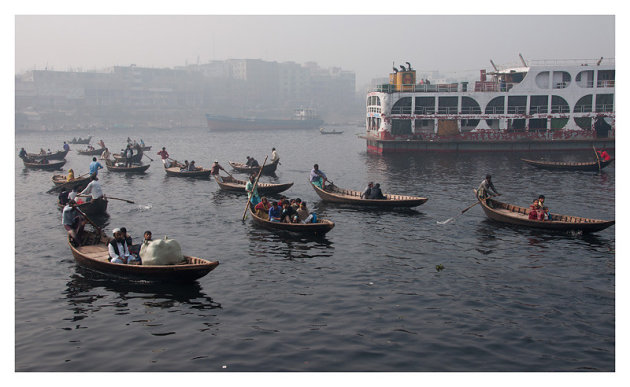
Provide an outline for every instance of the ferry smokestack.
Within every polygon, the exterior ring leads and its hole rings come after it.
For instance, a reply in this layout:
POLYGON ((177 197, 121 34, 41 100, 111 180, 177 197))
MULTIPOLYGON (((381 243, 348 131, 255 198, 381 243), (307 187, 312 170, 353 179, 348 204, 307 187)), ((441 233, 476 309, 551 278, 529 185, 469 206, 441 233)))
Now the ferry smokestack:
POLYGON ((405 67, 402 65, 398 66, 400 67, 402 71, 405 71, 405 67))
POLYGON ((411 71, 411 66, 409 62, 405 62, 408 66, 408 67, 407 71, 411 71))
POLYGON ((398 69, 394 67, 393 68, 394 72, 397 73, 398 71, 398 69))
POLYGON ((519 57, 524 67, 527 67, 527 65, 522 55, 519 52, 519 57))

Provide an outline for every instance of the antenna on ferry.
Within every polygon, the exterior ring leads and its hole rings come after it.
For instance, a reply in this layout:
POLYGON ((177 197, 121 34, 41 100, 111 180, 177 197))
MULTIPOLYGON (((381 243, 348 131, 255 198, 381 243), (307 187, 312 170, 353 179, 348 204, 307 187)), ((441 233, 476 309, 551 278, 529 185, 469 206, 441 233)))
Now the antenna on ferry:
POLYGON ((601 57, 600 58, 597 62, 597 66, 599 66, 603 59, 603 56, 601 57))
POLYGON ((491 63, 495 71, 498 71, 498 68, 497 67, 491 59, 490 58, 490 63, 491 63))
POLYGON ((524 67, 527 67, 527 65, 522 55, 519 52, 519 57, 524 67))

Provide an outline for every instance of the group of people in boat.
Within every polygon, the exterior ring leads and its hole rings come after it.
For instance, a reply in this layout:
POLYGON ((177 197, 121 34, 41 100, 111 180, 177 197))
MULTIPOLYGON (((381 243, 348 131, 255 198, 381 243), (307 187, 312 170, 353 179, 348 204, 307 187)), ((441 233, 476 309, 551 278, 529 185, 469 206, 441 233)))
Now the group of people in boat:
POLYGON ((262 197, 260 201, 253 207, 257 217, 274 222, 297 223, 317 223, 317 214, 308 210, 306 203, 299 198, 292 199, 284 198, 271 202, 266 197, 262 197))
MULTIPOLYGON (((131 236, 127 232, 125 226, 120 228, 116 228, 112 230, 113 238, 107 243, 108 249, 109 261, 112 263, 138 265, 142 265, 142 260, 140 254, 140 249, 141 245, 133 245, 131 236)), ((144 232, 144 238, 143 243, 148 243, 152 241, 152 233, 148 230, 144 232)))
POLYGON ((529 212, 528 219, 532 220, 547 221, 552 220, 552 215, 551 215, 547 206, 544 206, 545 196, 540 194, 536 200, 535 198, 529 208, 529 212))
POLYGON ((184 172, 189 171, 189 172, 201 170, 203 169, 202 167, 198 167, 195 165, 195 161, 193 159, 189 164, 188 160, 185 160, 184 164, 180 164, 180 172, 184 172))
POLYGON ((254 157, 246 156, 247 161, 246 161, 245 165, 249 167, 259 167, 260 165, 259 163, 254 157))
MULTIPOLYGON (((30 163, 49 164, 49 159, 48 161, 47 157, 43 157, 39 160, 29 157, 27 152, 23 146, 18 154, 18 158, 19 157, 25 161, 25 162, 30 163)), ((47 154, 42 147, 39 154, 43 156, 52 154, 49 149, 47 154)))

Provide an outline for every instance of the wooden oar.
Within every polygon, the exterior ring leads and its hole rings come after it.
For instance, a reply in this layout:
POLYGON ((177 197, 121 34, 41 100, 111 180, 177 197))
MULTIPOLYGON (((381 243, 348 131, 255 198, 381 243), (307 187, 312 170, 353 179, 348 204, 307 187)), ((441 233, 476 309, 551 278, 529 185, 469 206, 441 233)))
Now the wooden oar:
MULTIPOLYGON (((268 156, 266 156, 262 166, 261 166, 259 171, 252 188, 252 196, 253 198, 253 193, 257 185, 259 178, 266 163, 268 156)), ((245 221, 247 213, 250 203, 250 197, 248 194, 247 201, 247 206, 246 204, 245 210, 243 214, 242 221, 245 221)))
POLYGON ((77 204, 74 208, 93 226, 97 229, 99 233, 102 232, 102 229, 97 225, 83 212, 78 208, 78 206, 77 204))
MULTIPOLYGON (((445 224, 455 219, 459 216, 463 214, 473 207, 481 202, 481 200, 479 200, 473 204, 469 206, 463 210, 458 214, 454 217, 452 217, 446 220, 441 222, 439 221, 436 223, 441 224, 445 224)), ((493 195, 489 196, 483 200, 498 196, 501 194, 496 194, 498 195, 493 195)))
POLYGON ((601 172, 601 165, 600 160, 598 154, 594 145, 593 144, 593 149, 595 153, 597 160, 598 164, 599 172, 601 172))
POLYGON ((153 163, 154 160, 147 155, 146 152, 143 151, 143 156, 145 156, 151 160, 153 163))
POLYGON ((135 204, 135 202, 130 200, 119 198, 107 196, 106 197, 104 196, 106 199, 110 199, 124 201, 131 204, 135 204))

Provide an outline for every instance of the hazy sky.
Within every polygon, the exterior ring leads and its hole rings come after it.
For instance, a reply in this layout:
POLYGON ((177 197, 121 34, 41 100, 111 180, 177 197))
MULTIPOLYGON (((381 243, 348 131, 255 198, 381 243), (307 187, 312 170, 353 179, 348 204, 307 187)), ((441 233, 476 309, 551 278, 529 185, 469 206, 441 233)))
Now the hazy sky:
POLYGON ((337 66, 356 73, 358 87, 376 77, 386 77, 394 62, 398 65, 409 61, 416 70, 447 72, 477 70, 490 67, 490 58, 497 64, 518 62, 518 54, 522 53, 525 59, 589 59, 615 57, 615 16, 325 16, 21 16, 15 16, 15 72, 20 73, 34 68, 59 70, 78 69, 86 70, 101 69, 115 65, 131 65, 154 67, 170 67, 214 60, 253 58, 279 62, 292 61, 302 64, 313 60, 323 67, 337 66))

